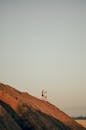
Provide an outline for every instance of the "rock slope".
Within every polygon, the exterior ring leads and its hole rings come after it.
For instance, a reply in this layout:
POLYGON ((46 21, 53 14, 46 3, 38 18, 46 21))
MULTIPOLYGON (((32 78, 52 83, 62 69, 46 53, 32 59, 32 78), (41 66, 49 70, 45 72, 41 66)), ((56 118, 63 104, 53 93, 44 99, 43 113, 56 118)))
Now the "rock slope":
POLYGON ((8 85, 7 85, 0 83, 0 130, 36 130, 72 130, 86 130, 86 128, 83 127, 76 122, 70 117, 55 106, 51 104, 47 101, 42 100, 30 95, 30 94, 22 92, 19 91, 8 85))

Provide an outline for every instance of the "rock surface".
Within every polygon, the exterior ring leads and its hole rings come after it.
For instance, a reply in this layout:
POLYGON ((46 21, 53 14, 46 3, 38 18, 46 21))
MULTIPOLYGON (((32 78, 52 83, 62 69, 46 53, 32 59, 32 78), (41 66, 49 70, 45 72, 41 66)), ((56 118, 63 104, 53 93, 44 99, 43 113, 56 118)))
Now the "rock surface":
POLYGON ((70 117, 55 106, 51 104, 47 101, 42 100, 30 95, 30 94, 22 92, 19 91, 8 85, 7 85, 0 83, 0 130, 86 130, 86 128, 83 127, 76 122, 70 117))

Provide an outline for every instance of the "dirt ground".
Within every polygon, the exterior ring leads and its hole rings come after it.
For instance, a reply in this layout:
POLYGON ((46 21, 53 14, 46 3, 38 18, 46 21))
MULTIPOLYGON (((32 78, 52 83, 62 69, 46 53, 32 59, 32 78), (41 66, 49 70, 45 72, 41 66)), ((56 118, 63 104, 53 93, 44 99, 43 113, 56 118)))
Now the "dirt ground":
POLYGON ((76 120, 76 122, 77 122, 86 128, 86 120, 76 120))

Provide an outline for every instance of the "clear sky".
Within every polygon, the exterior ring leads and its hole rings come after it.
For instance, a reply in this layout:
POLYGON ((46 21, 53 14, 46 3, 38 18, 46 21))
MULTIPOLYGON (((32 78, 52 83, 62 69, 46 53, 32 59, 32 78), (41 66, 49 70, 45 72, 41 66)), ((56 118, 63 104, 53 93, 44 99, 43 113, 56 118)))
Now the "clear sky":
POLYGON ((40 98, 42 87, 48 91, 48 100, 69 114, 73 116, 78 115, 86 115, 86 0, 0 0, 0 82, 8 84, 18 89, 23 91, 27 91, 31 94, 35 96, 40 98))

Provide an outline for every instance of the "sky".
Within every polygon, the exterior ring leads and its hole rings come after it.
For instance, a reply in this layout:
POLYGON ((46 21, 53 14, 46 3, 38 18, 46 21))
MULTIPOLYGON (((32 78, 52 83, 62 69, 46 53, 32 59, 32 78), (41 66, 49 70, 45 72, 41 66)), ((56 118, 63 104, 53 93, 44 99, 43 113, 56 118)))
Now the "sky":
POLYGON ((0 82, 8 84, 12 86, 21 91, 26 91, 31 94, 41 99, 41 90, 43 89, 47 90, 48 94, 48 101, 52 103, 58 107, 65 112, 72 116, 82 115, 86 115, 86 0, 14 0, 0 0, 0 82))

